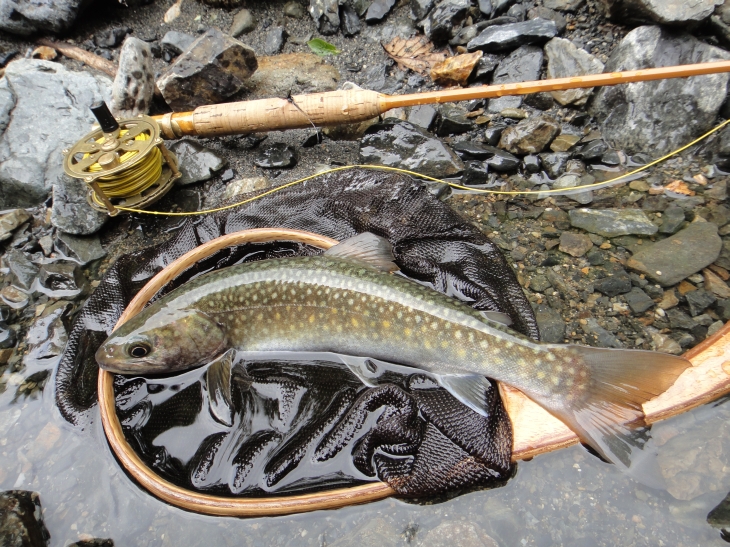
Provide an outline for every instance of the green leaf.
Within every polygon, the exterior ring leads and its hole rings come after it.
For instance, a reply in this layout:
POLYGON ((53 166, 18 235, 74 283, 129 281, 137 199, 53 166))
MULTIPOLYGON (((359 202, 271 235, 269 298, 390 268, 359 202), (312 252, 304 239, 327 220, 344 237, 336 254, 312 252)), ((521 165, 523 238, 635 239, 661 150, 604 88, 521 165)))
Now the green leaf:
POLYGON ((342 52, 333 45, 320 38, 315 38, 306 43, 309 47, 316 55, 324 57, 330 55, 337 55, 342 52))

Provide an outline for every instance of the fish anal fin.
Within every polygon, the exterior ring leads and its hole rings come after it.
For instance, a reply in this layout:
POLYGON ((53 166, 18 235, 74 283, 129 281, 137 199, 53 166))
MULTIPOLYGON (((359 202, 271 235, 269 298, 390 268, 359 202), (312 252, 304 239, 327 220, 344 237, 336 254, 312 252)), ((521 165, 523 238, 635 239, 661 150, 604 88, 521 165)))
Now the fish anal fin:
POLYGON ((332 257, 345 258, 356 261, 373 268, 386 272, 394 272, 399 270, 399 267, 395 264, 392 250, 392 246, 389 241, 383 238, 369 232, 364 232, 355 236, 345 240, 325 251, 324 255, 332 257))
POLYGON ((487 391, 490 386, 489 381, 485 376, 474 374, 463 375, 449 374, 432 374, 440 386, 444 388, 463 404, 481 415, 485 417, 489 417, 487 410, 487 391))
POLYGON ((512 324, 512 320, 509 315, 501 312, 486 310, 480 310, 480 314, 487 319, 491 321, 499 323, 506 326, 510 326, 512 324))
POLYGON ((233 350, 228 350, 212 362, 209 366, 206 373, 206 384, 209 402, 209 407, 212 417, 218 422, 229 427, 233 425, 233 403, 231 389, 231 378, 232 372, 233 350))

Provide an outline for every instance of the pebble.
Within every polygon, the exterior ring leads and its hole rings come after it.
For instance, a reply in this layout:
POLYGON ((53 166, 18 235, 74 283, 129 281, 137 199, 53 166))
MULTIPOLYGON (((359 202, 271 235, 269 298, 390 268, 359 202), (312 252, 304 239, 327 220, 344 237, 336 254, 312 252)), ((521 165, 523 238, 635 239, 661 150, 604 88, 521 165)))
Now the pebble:
POLYGON ((523 155, 540 153, 543 149, 547 147, 560 130, 557 121, 548 115, 533 116, 514 125, 507 127, 503 132, 500 140, 499 147, 504 149, 513 154, 523 155))
POLYGON ((294 1, 289 1, 284 5, 283 10, 284 15, 297 19, 300 19, 306 16, 306 12, 301 3, 294 1))
POLYGON ((284 28, 279 26, 275 26, 267 30, 264 40, 263 50, 266 55, 274 55, 281 52, 288 34, 284 28))
POLYGON ((599 292, 609 297, 613 297, 618 295, 627 293, 632 290, 632 284, 630 276, 625 271, 621 271, 610 276, 598 280, 594 282, 594 289, 599 292))
POLYGON ((527 21, 512 24, 489 26, 466 45, 469 52, 479 49, 486 52, 494 52, 510 50, 520 46, 543 43, 557 35, 557 27, 554 21, 537 18, 527 21))
POLYGON ((638 315, 645 312, 655 305, 654 301, 641 289, 638 287, 633 287, 625 296, 628 305, 633 313, 638 315))
POLYGON ((227 160, 211 149, 207 148, 192 140, 183 139, 172 144, 169 148, 178 158, 178 166, 182 176, 176 183, 183 186, 207 180, 227 165, 227 160))
MULTIPOLYGON (((553 189, 566 189, 578 187, 583 185, 583 180, 579 175, 566 173, 558 178, 553 185, 553 189)), ((566 194, 568 198, 585 206, 593 201, 593 193, 590 189, 585 191, 579 191, 566 194)))
POLYGON ((716 297, 711 293, 703 289, 698 289, 684 295, 689 306, 690 312, 693 317, 699 315, 716 301, 716 297))
POLYGON ((535 306, 534 310, 540 333, 541 341, 549 343, 563 343, 565 338, 566 323, 559 312, 546 305, 543 304, 535 306))
POLYGON ((469 0, 441 0, 430 11, 423 22, 423 31, 427 38, 437 45, 445 44, 459 28, 465 19, 471 3, 469 0))
POLYGON ((560 237, 559 250, 568 254, 574 257, 580 257, 586 254, 593 246, 593 244, 589 237, 583 234, 577 234, 570 232, 563 232, 560 237))
POLYGON ((647 216, 643 211, 636 209, 574 209, 569 212, 570 221, 572 226, 609 238, 630 234, 639 235, 652 235, 659 231, 657 227, 647 216))
MULTIPOLYGON (((492 83, 493 85, 531 81, 539 79, 544 57, 542 48, 534 46, 521 46, 502 59, 494 72, 492 83)), ((523 103, 523 96, 513 96, 490 99, 488 105, 489 112, 499 113, 507 109, 518 109, 523 103)))
POLYGON ((125 41, 120 52, 117 73, 112 88, 111 110, 116 117, 129 118, 147 114, 153 99, 155 86, 154 75, 152 64, 152 52, 149 44, 137 38, 130 36, 125 41))
POLYGON ((30 214, 24 209, 15 209, 0 215, 0 241, 5 241, 9 239, 13 236, 13 232, 24 223, 31 218, 30 214))
POLYGON ((601 326, 597 320, 591 317, 585 320, 585 324, 581 322, 582 329, 586 335, 595 337, 598 346, 610 348, 623 348, 624 346, 618 338, 601 326))
POLYGON ((433 126, 437 115, 436 109, 430 105, 419 105, 412 108, 411 109, 408 114, 407 121, 426 130, 430 130, 433 126))
POLYGON ((294 147, 285 143, 269 143, 268 145, 262 146, 258 149, 256 156, 254 158, 254 164, 259 167, 268 169, 283 168, 290 168, 295 166, 298 161, 298 153, 294 147))
POLYGON ((564 133, 558 136, 554 139, 550 145, 550 149, 554 152, 566 152, 572 148, 580 139, 579 135, 566 134, 564 133))
POLYGON ((234 17, 229 32, 231 36, 235 37, 252 32, 257 27, 257 22, 252 13, 247 9, 241 9, 234 17))
POLYGON ((674 340, 668 336, 660 333, 653 328, 650 332, 651 337, 657 352, 666 353, 674 355, 681 355, 683 351, 682 347, 674 340))
POLYGON ((720 298, 730 298, 730 287, 717 275, 708 269, 704 269, 703 274, 704 288, 720 298))
POLYGON ((87 236, 74 235, 62 232, 58 232, 54 244, 56 250, 64 256, 77 262, 81 265, 85 265, 104 257, 107 253, 103 248, 97 235, 87 236))
POLYGON ((431 70, 430 74, 433 81, 442 85, 456 85, 465 86, 467 83, 476 65, 483 54, 480 50, 472 53, 453 56, 448 58, 434 66, 431 70))
POLYGON ((197 38, 189 34, 172 30, 166 33, 160 41, 160 45, 163 51, 174 57, 179 55, 188 49, 197 38))
POLYGON ((376 23, 382 21, 387 15, 396 3, 396 0, 374 0, 370 5, 365 15, 365 19, 368 24, 376 23))
POLYGON ((226 201, 241 194, 245 194, 271 187, 271 181, 265 177, 253 177, 249 178, 239 179, 228 183, 222 197, 222 201, 226 201))

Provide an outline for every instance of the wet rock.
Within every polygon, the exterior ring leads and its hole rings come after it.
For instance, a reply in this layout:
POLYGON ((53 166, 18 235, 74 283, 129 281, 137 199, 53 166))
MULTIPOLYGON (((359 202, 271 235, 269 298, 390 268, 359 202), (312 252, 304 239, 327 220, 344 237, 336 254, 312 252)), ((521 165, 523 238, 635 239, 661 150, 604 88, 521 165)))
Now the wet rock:
POLYGON ((564 343, 566 324, 559 312, 544 304, 535 306, 534 310, 540 333, 541 341, 549 343, 564 343))
POLYGON ((291 17, 295 19, 299 19, 303 18, 306 14, 305 10, 299 2, 293 1, 289 1, 284 5, 283 10, 284 15, 291 17))
POLYGON ((153 98, 155 84, 152 63, 152 52, 149 44, 135 37, 128 37, 125 41, 120 53, 117 73, 112 88, 112 100, 111 109, 115 116, 124 118, 135 117, 141 114, 147 115, 153 98))
POLYGON ((426 17, 435 4, 437 0, 410 0, 411 13, 413 18, 418 21, 419 21, 426 17))
POLYGON ((312 18, 317 25, 321 35, 331 35, 337 33, 340 25, 339 9, 338 0, 310 0, 309 12, 312 18))
MULTIPOLYGON (((496 85, 501 84, 538 80, 543 62, 543 49, 533 46, 522 46, 511 53, 500 62, 494 73, 492 84, 496 85)), ((489 100, 488 108, 490 112, 498 113, 507 108, 519 108, 524 100, 522 96, 502 97, 489 100)))
POLYGON ((580 257, 587 253, 592 248, 593 244, 588 236, 583 234, 577 234, 570 232, 563 232, 560 237, 559 250, 575 257, 580 257))
POLYGON ((0 538, 3 538, 3 547, 42 547, 47 545, 51 537, 43 521, 43 514, 39 494, 35 492, 18 490, 0 492, 0 538))
POLYGON ((628 305, 633 313, 638 315, 645 312, 655 305, 654 301, 639 287, 633 287, 625 296, 628 305))
POLYGON ((242 9, 237 12, 233 19, 229 32, 231 36, 235 37, 252 32, 257 27, 257 22, 252 13, 247 9, 242 9))
POLYGON ((429 105, 419 105, 412 108, 408 114, 407 121, 426 130, 430 130, 436 120, 437 112, 433 106, 429 105))
POLYGON ((484 133, 485 141, 488 145, 496 147, 500 140, 502 134, 504 130, 507 126, 502 124, 498 124, 487 128, 484 133))
POLYGON ((479 49, 485 52, 493 52, 509 50, 523 45, 538 44, 544 43, 557 35, 557 26, 553 21, 537 18, 531 20, 512 24, 489 26, 466 45, 469 52, 479 49))
POLYGON ((445 521, 424 535, 419 545, 434 547, 452 547, 456 546, 469 547, 499 547, 499 544, 479 527, 474 524, 466 522, 450 521, 445 521))
POLYGON ((456 85, 465 86, 474 68, 483 54, 480 50, 474 53, 458 55, 450 57, 433 67, 430 74, 433 81, 442 85, 456 85))
MULTIPOLYGON (((604 67, 603 63, 586 51, 577 47, 569 40, 561 38, 554 38, 546 44, 544 50, 548 60, 547 73, 547 78, 562 78, 595 74, 603 72, 604 67)), ((572 104, 578 106, 585 105, 594 88, 580 89, 550 92, 555 100, 562 105, 572 104)))
POLYGON ((212 27, 198 38, 163 74, 156 83, 165 100, 172 109, 178 111, 190 110, 202 105, 222 102, 242 89, 244 81, 248 79, 258 66, 253 49, 212 27))
POLYGON ((455 153, 439 139, 433 137, 424 130, 408 122, 389 118, 383 122, 371 126, 365 133, 360 143, 359 155, 361 163, 366 164, 384 165, 403 168, 416 171, 427 175, 441 178, 459 174, 463 171, 464 167, 463 163, 455 153))
POLYGON ((547 20, 552 20, 556 25, 559 35, 563 33, 567 26, 567 19, 560 13, 547 7, 541 6, 530 8, 527 12, 527 19, 534 19, 539 18, 547 20))
POLYGON ((0 241, 4 241, 11 238, 14 230, 15 230, 29 219, 31 218, 30 214, 23 209, 16 209, 0 215, 0 241))
POLYGON ((716 295, 717 297, 725 299, 730 298, 730 287, 717 275, 707 268, 703 272, 704 289, 716 295))
POLYGON ((317 145, 322 143, 323 138, 323 134, 321 130, 317 129, 318 130, 311 130, 304 139, 301 144, 301 148, 310 148, 317 145))
POLYGON ((523 163, 525 170, 529 173, 539 173, 542 167, 539 157, 534 155, 528 155, 523 158, 523 163))
POLYGON ((643 211, 635 209, 576 209, 569 212, 570 221, 572 226, 583 229, 589 232, 610 238, 629 234, 642 235, 654 235, 658 229, 646 215, 643 211))
POLYGON ((23 359, 23 363, 32 371, 40 368, 47 369, 56 365, 66 345, 68 339, 67 332, 62 319, 69 304, 62 301, 45 308, 39 317, 28 330, 25 340, 28 350, 23 359))
POLYGON ((504 149, 512 153, 521 155, 539 153, 548 145, 559 131, 558 123, 552 118, 544 115, 532 117, 522 121, 515 125, 507 127, 502 134, 499 145, 499 147, 504 149))
POLYGON ((696 0, 689 2, 685 0, 602 0, 602 4, 608 16, 614 20, 624 22, 628 21, 680 25, 700 22, 710 17, 719 1, 715 0, 696 0))
POLYGON ((540 110, 546 111, 550 109, 554 106, 554 100, 551 94, 543 92, 526 95, 524 98, 524 104, 533 108, 540 110))
POLYGON ((453 104, 445 104, 440 107, 436 130, 437 136, 446 136, 456 134, 460 134, 468 131, 473 127, 473 123, 467 116, 468 112, 460 106, 453 104))
POLYGON ((554 152, 566 152, 572 148, 581 138, 579 135, 575 135, 566 133, 563 133, 556 137, 550 145, 550 149, 554 152))
POLYGON ((342 8, 342 30, 344 35, 350 37, 357 35, 361 30, 361 23, 357 11, 349 4, 345 4, 342 8))
POLYGON ((694 222, 673 236, 649 246, 645 246, 626 262, 629 267, 645 275, 663 286, 674 285, 686 277, 701 270, 716 260, 721 252, 722 242, 717 233, 717 227, 713 224, 705 222, 694 222))
POLYGON ((267 145, 260 147, 257 154, 254 159, 254 164, 262 168, 272 169, 275 168, 290 168, 296 166, 298 159, 298 155, 294 147, 285 143, 271 143, 267 145))
POLYGON ((435 44, 439 45, 448 42, 458 30, 467 15, 470 4, 470 0, 440 0, 430 12, 427 18, 422 22, 424 34, 435 44))
POLYGON ((609 297, 613 297, 622 294, 628 293, 632 288, 631 278, 625 271, 620 271, 612 275, 598 280, 594 282, 594 289, 599 292, 609 297))
POLYGON ((68 179, 63 171, 63 150, 71 147, 81 135, 87 134, 95 120, 87 106, 99 100, 109 101, 111 92, 111 80, 104 76, 97 76, 87 72, 72 72, 55 62, 26 59, 20 59, 9 64, 0 80, 0 209, 38 204, 45 200, 54 184, 59 184, 68 179), (30 127, 43 129, 29 132, 30 127))
POLYGON ((570 159, 571 155, 568 153, 541 153, 539 156, 544 169, 550 178, 555 179, 559 177, 565 170, 567 163, 570 159))
POLYGON ((453 148, 462 159, 471 159, 484 160, 490 169, 497 172, 508 172, 516 170, 520 164, 520 160, 513 155, 501 149, 486 145, 482 145, 472 142, 462 142, 454 145, 453 148))
POLYGON ((131 29, 127 27, 116 27, 105 31, 100 32, 94 35, 93 40, 97 47, 104 48, 114 48, 120 45, 131 31, 131 29))
POLYGON ((260 58, 258 64, 258 68, 254 74, 242 84, 245 91, 247 100, 275 97, 285 97, 290 93, 294 95, 336 90, 340 79, 340 74, 337 69, 318 56, 310 53, 292 53, 260 58))
POLYGON ((5 253, 4 259, 11 272, 14 276, 15 284, 19 287, 26 290, 30 289, 38 273, 38 267, 31 262, 21 250, 11 249, 5 253))
POLYGON ((178 185, 185 185, 208 180, 217 172, 224 168, 228 163, 226 159, 220 156, 214 151, 201 145, 196 142, 191 140, 183 139, 170 146, 170 150, 175 153, 178 159, 178 166, 183 176, 177 182, 178 185))
POLYGON ((684 210, 680 207, 674 206, 670 206, 662 213, 662 223, 659 229, 660 233, 667 234, 673 234, 677 232, 685 221, 685 215, 684 210))
POLYGON ((368 24, 373 24, 382 21, 387 15, 395 4, 396 0, 374 0, 370 5, 365 15, 365 19, 368 24))
MULTIPOLYGON (((555 189, 569 189, 578 187, 585 184, 580 175, 567 173, 562 175, 554 182, 553 187, 555 189)), ((575 191, 564 194, 570 199, 583 205, 587 205, 593 201, 593 193, 590 189, 583 191, 575 191)))
POLYGON ((73 298, 81 294, 85 284, 84 278, 80 271, 78 264, 74 262, 64 261, 57 261, 55 262, 41 265, 38 275, 38 286, 36 287, 38 291, 52 298, 73 298))
POLYGON ((485 162, 477 161, 464 161, 465 166, 461 181, 461 184, 468 186, 472 186, 485 184, 489 178, 488 167, 485 162))
POLYGON ((505 55, 499 54, 483 54, 479 60, 472 74, 472 79, 476 81, 485 80, 490 77, 503 59, 505 55))
POLYGON ((51 224, 63 232, 79 235, 87 235, 95 233, 108 221, 109 216, 90 207, 87 200, 89 189, 87 185, 80 180, 65 176, 60 181, 53 185, 52 193, 53 199, 51 219, 51 224))
POLYGON ((189 48, 196 39, 197 38, 186 33, 175 31, 168 31, 160 41, 160 45, 163 51, 167 53, 172 57, 177 56, 189 48))
POLYGON ((7 349, 14 348, 17 343, 17 335, 15 331, 6 325, 3 321, 0 325, 0 349, 7 349))
POLYGON ((288 34, 284 28, 278 26, 269 29, 265 36, 263 49, 265 54, 272 55, 279 53, 283 47, 288 34))
POLYGON ((591 317, 585 320, 585 324, 581 324, 583 332, 590 337, 593 337, 598 347, 616 348, 620 348, 624 347, 620 340, 618 340, 615 336, 600 325, 596 319, 591 317))
POLYGON ((4 303, 14 310, 21 310, 29 305, 29 295, 17 288, 11 285, 10 285, 3 288, 0 292, 0 297, 4 303))
POLYGON ((601 158, 602 156, 609 148, 606 142, 601 139, 595 139, 580 146, 573 152, 573 157, 587 162, 601 158))
POLYGON ((685 297, 689 306, 690 312, 693 317, 700 315, 703 311, 713 304, 718 299, 711 293, 701 288, 687 293, 685 297))
POLYGON ((98 236, 82 237, 61 232, 59 232, 55 241, 55 247, 57 251, 66 257, 76 261, 81 265, 85 265, 106 256, 106 252, 102 247, 98 236))
MULTIPOLYGON (((600 121, 603 135, 614 147, 632 154, 642 151, 659 156, 675 149, 710 129, 725 98, 728 79, 728 74, 716 74, 709 76, 635 83, 602 88, 596 92, 590 106, 590 113, 600 121)), ((612 52, 604 69, 608 72, 681 64, 688 58, 695 62, 705 62, 730 59, 730 54, 700 41, 689 35, 671 33, 658 27, 640 27, 631 31, 612 52)))

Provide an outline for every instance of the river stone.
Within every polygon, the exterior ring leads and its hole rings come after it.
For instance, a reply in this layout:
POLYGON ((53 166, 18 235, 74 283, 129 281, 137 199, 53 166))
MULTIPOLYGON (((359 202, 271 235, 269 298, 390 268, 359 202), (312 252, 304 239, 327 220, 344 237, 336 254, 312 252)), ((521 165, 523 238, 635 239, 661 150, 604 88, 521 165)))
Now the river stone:
POLYGON ((90 4, 90 0, 0 0, 0 30, 14 34, 25 36, 40 32, 60 33, 70 28, 78 15, 86 6, 90 4))
POLYGON ((636 209, 574 209, 569 212, 570 221, 572 226, 609 238, 632 234, 639 235, 654 235, 658 230, 657 226, 653 224, 643 211, 636 209))
POLYGON ((717 226, 707 222, 695 222, 676 234, 652 245, 644 245, 642 249, 627 261, 627 266, 645 275, 665 287, 673 285, 713 263, 719 256, 722 246, 722 241, 717 233, 717 226))
POLYGON ((454 36, 465 19, 470 5, 470 0, 441 0, 430 12, 428 16, 422 23, 424 34, 435 44, 439 45, 445 43, 454 36))
POLYGON ((554 21, 558 31, 558 35, 562 34, 566 30, 567 24, 566 18, 559 12, 543 6, 530 8, 527 12, 527 19, 531 19, 540 18, 554 21))
POLYGON ((185 185, 208 180, 217 172, 224 168, 227 164, 227 160, 219 155, 214 151, 201 145, 195 141, 184 139, 175 143, 169 147, 172 152, 176 154, 178 161, 178 166, 182 176, 177 182, 178 185, 185 185))
POLYGON ((198 106, 222 102, 242 89, 244 82, 253 74, 257 67, 257 61, 253 49, 215 28, 211 28, 202 35, 183 53, 174 62, 157 81, 157 85, 169 106, 176 111, 192 110, 198 106))
POLYGON ((247 9, 241 9, 234 17, 229 32, 231 36, 235 37, 252 32, 257 27, 257 22, 252 13, 247 9))
POLYGON ((564 11, 574 12, 578 10, 585 2, 585 0, 543 0, 543 6, 552 9, 564 11))
POLYGON ((0 492, 0 535, 3 547, 42 547, 48 545, 50 535, 43 521, 43 514, 39 494, 35 492, 19 490, 12 490, 0 492))
POLYGON ((584 234, 578 234, 570 232, 563 232, 560 237, 559 250, 568 254, 574 257, 580 257, 584 255, 592 248, 593 244, 590 238, 584 234))
POLYGON ((270 28, 266 33, 265 36, 263 49, 265 54, 272 55, 279 53, 283 47, 288 34, 284 28, 280 26, 270 28))
POLYGON ((345 36, 350 37, 357 35, 361 30, 361 22, 357 12, 350 4, 345 4, 342 8, 342 31, 345 36))
POLYGON ((395 4, 396 0, 374 0, 370 5, 365 15, 365 19, 368 24, 376 23, 382 21, 387 15, 395 4))
POLYGON ((680 207, 672 205, 665 210, 662 215, 662 222, 659 231, 664 234, 673 234, 677 232, 685 221, 685 211, 680 207))
POLYGON ((706 309, 713 304, 717 299, 712 293, 701 288, 690 292, 685 295, 690 312, 693 317, 700 315, 706 309))
POLYGON ((507 127, 503 132, 500 140, 499 147, 504 149, 511 153, 521 155, 538 153, 547 147, 560 130, 558 123, 553 118, 543 115, 531 117, 522 121, 515 125, 507 127))
POLYGON ((360 163, 367 164, 382 165, 412 170, 429 176, 442 178, 456 175, 462 172, 464 168, 463 162, 454 152, 440 140, 421 128, 406 121, 389 118, 383 122, 376 124, 367 129, 360 143, 359 153, 360 163))
POLYGON ((540 340, 547 343, 563 343, 565 338, 566 323, 559 312, 543 304, 535 306, 534 310, 536 319, 540 333, 540 340))
MULTIPOLYGON (((539 79, 543 61, 543 52, 541 48, 533 46, 522 46, 511 53, 500 62, 493 76, 492 84, 514 83, 535 80, 539 79)), ((522 105, 523 99, 521 95, 511 97, 502 97, 489 100, 488 108, 489 112, 498 113, 508 108, 518 108, 522 105)))
POLYGON ((591 317, 585 320, 585 324, 581 324, 583 332, 590 337, 594 338, 598 346, 610 348, 623 348, 624 346, 618 338, 601 326, 595 318, 591 317))
POLYGON ((474 524, 468 522, 450 521, 444 521, 435 528, 426 533, 418 544, 430 547, 452 547, 456 546, 467 547, 499 547, 499 544, 479 527, 474 524))
POLYGON ((498 172, 507 172, 516 170, 520 164, 519 158, 505 151, 495 147, 474 142, 464 141, 453 146, 454 151, 464 160, 476 159, 477 160, 482 160, 486 163, 490 170, 498 172))
MULTIPOLYGON (((687 78, 662 80, 604 87, 596 92, 588 110, 600 121, 603 136, 614 148, 623 150, 630 154, 642 152, 654 155, 665 154, 692 140, 712 127, 726 95, 728 77, 726 73, 687 78)), ((657 26, 646 26, 633 29, 613 51, 605 67, 608 72, 724 60, 730 60, 730 53, 704 43, 689 35, 672 33, 657 26)))
POLYGON ((160 41, 160 45, 163 51, 167 52, 173 57, 178 55, 189 48, 196 39, 196 37, 182 32, 174 31, 168 31, 160 41))
POLYGON ((89 206, 87 199, 89 192, 89 187, 81 180, 64 176, 60 181, 54 184, 52 190, 53 202, 51 210, 51 222, 53 226, 64 232, 77 235, 87 235, 97 233, 110 217, 104 212, 100 212, 89 206))
POLYGON ((6 252, 4 259, 5 262, 14 276, 16 286, 26 290, 30 289, 39 271, 38 267, 31 262, 22 251, 15 249, 11 249, 6 252))
POLYGON ((98 236, 80 236, 59 232, 56 237, 54 244, 57 251, 62 255, 77 262, 82 266, 106 256, 106 252, 102 247, 98 236))
POLYGON ((485 52, 494 52, 510 50, 519 46, 544 43, 557 35, 557 27, 554 21, 537 18, 530 20, 511 24, 490 26, 467 44, 467 50, 471 52, 479 49, 485 52))
MULTIPOLYGON (((553 187, 555 189, 566 189, 579 187, 585 184, 581 176, 576 174, 567 173, 562 175, 554 182, 553 187)), ((577 191, 564 194, 570 199, 583 205, 587 205, 593 201, 593 194, 592 190, 586 190, 584 191, 577 191)))
POLYGON ((152 52, 149 44, 137 38, 130 36, 125 41, 120 52, 118 68, 112 89, 112 100, 111 109, 115 116, 123 118, 135 117, 141 114, 146 115, 148 111, 153 98, 155 84, 152 63, 152 52))
POLYGON ((242 84, 242 89, 246 91, 246 100, 253 100, 262 98, 279 97, 284 98, 290 93, 294 95, 336 90, 340 79, 340 74, 338 70, 313 53, 291 53, 259 58, 258 68, 254 74, 242 84))
POLYGON ((11 238, 14 230, 31 218, 29 213, 23 209, 16 209, 0 215, 0 241, 4 241, 11 238))
MULTIPOLYGON (((561 38, 554 38, 546 44, 544 50, 548 60, 547 73, 547 78, 562 78, 592 74, 603 73, 604 65, 597 58, 584 50, 577 47, 569 40, 561 38)), ((585 105, 594 88, 580 89, 550 92, 554 99, 562 105, 572 104, 578 106, 585 105)))
POLYGON ((633 287, 625 296, 627 303, 634 314, 641 314, 645 312, 655 305, 654 301, 639 287, 633 287))
POLYGON ((337 33, 340 25, 339 8, 339 4, 338 0, 310 0, 309 13, 314 21, 318 26, 319 33, 323 35, 331 35, 337 33))
POLYGON ((644 22, 674 25, 685 25, 689 23, 698 23, 710 17, 717 5, 722 5, 724 0, 600 0, 608 17, 623 24, 628 21, 635 22, 644 22))
POLYGON ((298 155, 294 147, 285 143, 269 143, 268 145, 260 147, 253 161, 259 167, 268 169, 279 168, 290 168, 295 166, 298 160, 298 155))

